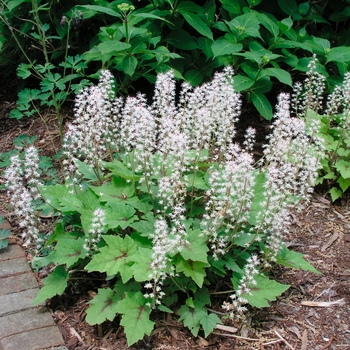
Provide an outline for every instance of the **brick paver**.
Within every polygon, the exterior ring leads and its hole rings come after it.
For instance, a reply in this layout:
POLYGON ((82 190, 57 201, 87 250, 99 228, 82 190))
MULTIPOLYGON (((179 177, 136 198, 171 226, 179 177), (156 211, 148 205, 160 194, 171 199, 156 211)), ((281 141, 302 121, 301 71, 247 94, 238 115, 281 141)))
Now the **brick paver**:
POLYGON ((13 244, 4 249, 0 250, 0 350, 66 350, 63 339, 58 327, 54 322, 51 314, 47 311, 43 313, 41 307, 33 307, 32 303, 39 290, 37 281, 26 259, 24 250, 18 245, 13 244))

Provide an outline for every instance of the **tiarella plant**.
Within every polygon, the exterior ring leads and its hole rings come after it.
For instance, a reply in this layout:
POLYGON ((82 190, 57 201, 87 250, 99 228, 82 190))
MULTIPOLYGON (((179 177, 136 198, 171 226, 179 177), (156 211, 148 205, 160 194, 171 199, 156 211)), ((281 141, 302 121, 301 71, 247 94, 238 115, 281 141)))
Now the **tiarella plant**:
POLYGON ((350 105, 350 74, 348 71, 345 75, 343 84, 336 86, 332 94, 329 95, 325 115, 315 115, 311 117, 320 119, 322 126, 320 130, 321 135, 325 140, 325 147, 326 151, 321 161, 323 168, 319 179, 319 183, 326 182, 326 187, 329 191, 332 201, 334 201, 342 197, 343 194, 350 186, 350 115, 349 111, 350 105))
MULTIPOLYGON (((310 198, 316 179, 322 150, 317 123, 307 128, 304 120, 290 115, 289 94, 280 94, 269 141, 264 147, 264 157, 256 165, 253 155, 255 130, 248 128, 244 142, 240 145, 234 141, 236 124, 241 112, 241 96, 233 90, 233 69, 228 67, 221 73, 216 73, 212 81, 194 89, 184 82, 178 98, 172 72, 157 75, 153 104, 149 105, 142 94, 124 99, 115 96, 114 79, 108 70, 103 71, 98 85, 86 89, 76 98, 75 118, 65 137, 64 152, 65 184, 43 186, 34 181, 47 205, 53 209, 57 219, 55 229, 47 244, 52 246, 52 252, 44 258, 35 260, 36 267, 49 265, 53 267, 34 303, 39 303, 63 292, 82 269, 88 272, 98 271, 106 276, 107 286, 98 289, 96 296, 89 303, 86 319, 90 324, 100 324, 119 315, 130 345, 150 334, 154 326, 152 310, 171 313, 178 309, 179 318, 195 337, 202 328, 206 337, 221 320, 215 312, 209 311, 212 289, 221 286, 217 292, 228 295, 222 306, 230 317, 240 317, 247 306, 264 307, 289 287, 268 278, 270 269, 275 263, 317 272, 299 253, 288 250, 283 243, 283 235, 288 229, 291 208, 301 208, 310 198)), ((16 174, 8 173, 10 195, 17 195, 10 179, 21 176, 21 166, 15 157, 12 168, 16 174)))

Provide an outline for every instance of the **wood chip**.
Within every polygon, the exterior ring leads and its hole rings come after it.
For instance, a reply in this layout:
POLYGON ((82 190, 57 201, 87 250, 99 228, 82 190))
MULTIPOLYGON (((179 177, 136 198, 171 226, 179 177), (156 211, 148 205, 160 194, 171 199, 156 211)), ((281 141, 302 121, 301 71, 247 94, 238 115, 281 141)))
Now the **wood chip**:
POLYGON ((228 326, 217 324, 215 328, 220 330, 228 332, 235 333, 239 330, 238 329, 234 327, 228 326))
POLYGON ((332 236, 321 248, 321 252, 323 252, 327 249, 336 241, 339 236, 340 235, 336 232, 334 232, 332 236))
POLYGON ((302 343, 301 350, 306 350, 307 348, 308 336, 307 338, 308 332, 307 334, 307 329, 305 329, 302 336, 302 343))
POLYGON ((303 301, 302 300, 301 305, 305 306, 316 307, 326 307, 337 306, 341 306, 345 304, 345 303, 344 299, 340 299, 336 301, 326 302, 308 301, 303 301))

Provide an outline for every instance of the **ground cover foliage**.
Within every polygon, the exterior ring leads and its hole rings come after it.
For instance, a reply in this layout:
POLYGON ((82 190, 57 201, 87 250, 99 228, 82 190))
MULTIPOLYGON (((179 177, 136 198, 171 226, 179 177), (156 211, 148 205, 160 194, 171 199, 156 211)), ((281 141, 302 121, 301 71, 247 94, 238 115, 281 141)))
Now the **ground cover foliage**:
MULTIPOLYGON (((172 313, 176 307, 181 322, 196 336, 201 328, 206 336, 222 321, 215 313, 207 311, 211 303, 209 291, 223 281, 219 293, 228 293, 222 306, 228 317, 243 317, 247 304, 263 308, 289 287, 269 279, 269 271, 275 263, 318 273, 301 255, 288 249, 281 240, 290 222, 290 208, 300 207, 308 202, 317 179, 323 148, 319 132, 320 122, 315 118, 291 117, 290 112, 290 96, 284 93, 280 95, 272 131, 262 159, 256 163, 252 154, 255 134, 254 129, 248 128, 242 146, 234 142, 235 124, 240 114, 241 96, 233 90, 233 70, 229 66, 221 73, 216 73, 212 81, 194 89, 184 82, 177 103, 175 81, 171 72, 159 74, 155 87, 154 102, 148 106, 142 94, 125 99, 115 96, 114 79, 109 71, 103 71, 99 84, 86 89, 76 97, 75 119, 65 135, 63 166, 65 184, 45 185, 40 181, 39 156, 34 146, 27 148, 23 156, 11 156, 11 166, 6 170, 7 186, 16 215, 22 218, 23 238, 27 247, 36 244, 38 252, 32 263, 34 268, 53 267, 34 303, 39 303, 64 292, 77 270, 104 273, 108 282, 89 303, 86 320, 93 325, 112 320, 119 314, 130 346, 153 330, 152 309, 172 313), (44 236, 38 230, 38 209, 57 218, 54 231, 44 236), (42 196, 44 203, 35 203, 42 196)), ((322 96, 315 94, 313 99, 306 101, 313 89, 320 89, 320 76, 315 72, 316 62, 314 57, 305 83, 311 90, 297 90, 295 110, 316 110, 322 96)))
POLYGON ((12 117, 19 118, 39 112, 39 105, 54 106, 61 125, 60 109, 67 96, 87 85, 91 79, 98 78, 98 71, 102 68, 110 69, 117 78, 117 90, 125 94, 146 81, 154 84, 157 73, 172 69, 178 79, 184 79, 195 86, 211 78, 214 72, 228 65, 234 67, 236 92, 245 91, 247 101, 253 104, 264 118, 271 119, 273 110, 269 95, 274 86, 292 85, 291 72, 305 72, 314 52, 319 58, 319 70, 326 78, 330 88, 341 81, 347 69, 350 58, 348 25, 349 7, 342 1, 309 1, 305 2, 284 0, 264 1, 241 0, 234 2, 222 0, 202 2, 174 0, 150 1, 84 1, 74 6, 68 1, 53 1, 45 4, 40 1, 1 0, 0 65, 6 66, 8 74, 16 68, 20 78, 36 77, 40 83, 39 88, 22 90, 19 97, 18 109, 12 112, 12 117))

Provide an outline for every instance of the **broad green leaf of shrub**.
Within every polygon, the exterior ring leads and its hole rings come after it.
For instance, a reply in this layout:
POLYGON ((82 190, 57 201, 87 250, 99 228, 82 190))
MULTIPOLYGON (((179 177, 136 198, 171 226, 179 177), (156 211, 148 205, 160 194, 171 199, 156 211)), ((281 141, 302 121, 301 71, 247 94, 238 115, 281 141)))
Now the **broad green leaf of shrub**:
POLYGON ((166 42, 170 44, 176 48, 178 48, 186 50, 194 50, 198 48, 198 46, 193 36, 192 37, 189 33, 182 29, 178 29, 171 31, 167 37, 165 38, 166 42))
POLYGON ((224 55, 231 55, 236 53, 242 50, 243 46, 241 43, 234 43, 231 41, 227 39, 223 38, 219 39, 218 39, 212 43, 211 49, 214 55, 214 57, 216 57, 224 55))
POLYGON ((127 338, 128 346, 130 346, 135 343, 139 340, 143 338, 145 334, 149 336, 154 327, 155 323, 149 319, 151 308, 146 305, 147 301, 141 292, 125 292, 125 298, 119 301, 116 307, 116 311, 123 315, 120 323, 123 327, 127 338))
POLYGON ((249 77, 241 75, 235 75, 233 78, 234 83, 233 84, 233 85, 235 92, 239 92, 247 90, 253 86, 255 82, 254 80, 253 80, 249 77))
POLYGON ((325 56, 327 63, 330 62, 340 62, 345 63, 350 62, 350 47, 344 46, 340 46, 342 47, 336 47, 329 49, 325 56))
POLYGON ((108 288, 99 288, 97 293, 92 300, 87 303, 91 306, 86 310, 86 320, 90 325, 101 324, 107 320, 113 321, 117 313, 117 305, 119 300, 120 300, 119 296, 114 293, 114 291, 107 287, 108 288))
POLYGON ((255 12, 248 12, 248 13, 238 16, 229 22, 228 21, 228 25, 234 27, 235 29, 239 34, 239 36, 243 36, 244 37, 249 36, 256 37, 261 39, 260 32, 259 33, 260 22, 257 17, 255 12))
POLYGON ((271 104, 267 98, 263 93, 252 91, 251 95, 252 101, 254 105, 260 114, 267 120, 271 120, 273 115, 273 112, 271 104))
POLYGON ((98 13, 102 13, 115 17, 121 17, 120 13, 117 12, 105 6, 91 5, 81 5, 76 7, 76 9, 80 10, 83 14, 85 19, 92 17, 96 14, 98 13))
POLYGON ((313 267, 310 263, 306 261, 301 253, 290 250, 284 245, 283 247, 278 254, 277 259, 277 263, 288 267, 305 270, 306 271, 310 271, 314 273, 320 274, 320 272, 313 267))
POLYGON ((204 75, 202 72, 202 71, 195 69, 191 69, 187 71, 184 77, 186 81, 188 81, 192 86, 196 86, 198 85, 203 81, 204 75))
POLYGON ((97 46, 102 55, 107 54, 115 53, 129 49, 131 46, 130 44, 124 43, 118 40, 112 40, 104 42, 103 42, 98 45, 97 46))
POLYGON ((118 68, 125 73, 130 76, 134 76, 132 75, 134 74, 138 64, 138 61, 135 56, 127 55, 125 55, 122 60, 121 64, 117 66, 119 67, 118 68))
POLYGON ((273 19, 265 14, 261 13, 257 13, 256 15, 258 19, 265 28, 276 38, 278 37, 280 30, 277 24, 277 20, 275 20, 276 22, 273 21, 273 19))
POLYGON ((93 271, 106 272, 109 276, 117 274, 119 272, 124 283, 131 279, 133 272, 131 268, 133 262, 130 257, 137 252, 137 246, 130 236, 125 236, 124 239, 118 236, 103 235, 102 237, 107 244, 107 246, 100 248, 100 252, 93 256, 91 261, 85 267, 87 271, 91 272, 93 271))
POLYGON ((210 29, 206 24, 204 21, 202 21, 198 15, 188 11, 182 10, 179 11, 189 25, 195 29, 198 32, 205 37, 209 38, 209 39, 213 40, 213 35, 210 29))
POLYGON ((64 292, 68 285, 69 275, 68 271, 63 267, 65 266, 60 265, 55 268, 50 274, 49 276, 45 278, 43 282, 44 286, 40 290, 38 294, 33 302, 33 305, 37 305, 56 295, 60 295, 64 292))
POLYGON ((295 14, 298 10, 297 4, 295 0, 278 0, 279 7, 280 7, 283 12, 290 16, 295 14))
POLYGON ((262 76, 266 75, 268 76, 272 76, 276 78, 282 83, 287 85, 292 86, 292 81, 290 73, 285 70, 278 68, 264 68, 262 72, 262 76))
POLYGON ((209 249, 208 248, 206 243, 206 239, 205 235, 201 235, 202 231, 199 229, 194 230, 189 230, 187 240, 189 243, 189 245, 184 247, 179 254, 186 260, 193 260, 198 261, 203 263, 207 263, 208 261, 207 253, 209 249))
POLYGON ((343 159, 342 159, 340 160, 339 160, 335 163, 335 167, 337 170, 341 175, 344 179, 349 178, 350 178, 350 162, 343 159))
POLYGON ((184 260, 180 255, 177 259, 176 264, 176 271, 179 272, 183 272, 185 276, 192 278, 193 281, 201 288, 203 284, 206 273, 205 268, 210 266, 210 264, 199 261, 188 260, 184 260))
MULTIPOLYGON (((265 307, 270 307, 268 301, 272 301, 276 300, 276 297, 280 295, 288 289, 290 285, 284 285, 270 279, 264 275, 261 274, 254 276, 254 278, 257 284, 253 287, 251 287, 251 296, 245 293, 241 296, 246 299, 251 306, 260 308, 265 307)), ((236 283, 238 281, 231 281, 236 283)))

